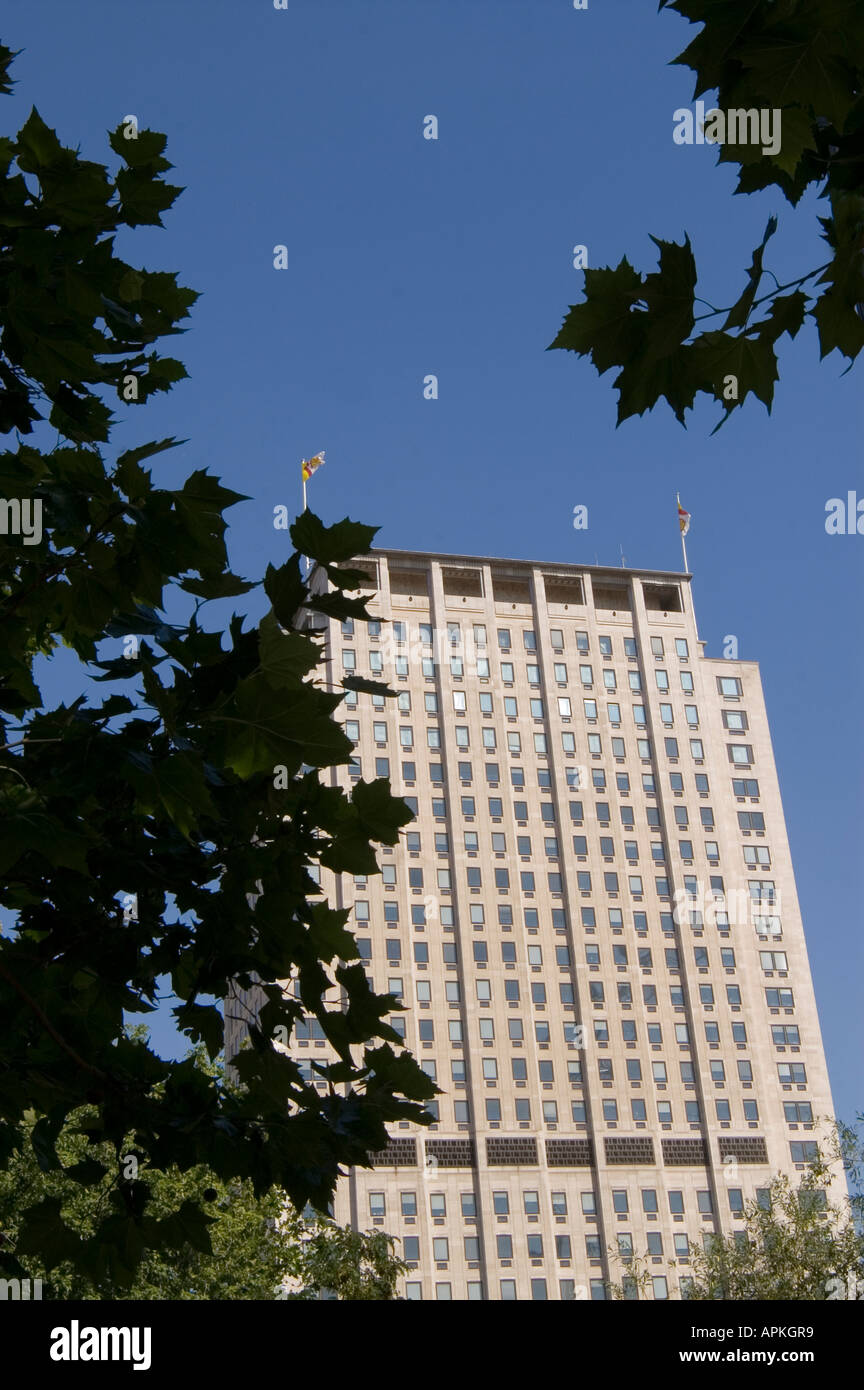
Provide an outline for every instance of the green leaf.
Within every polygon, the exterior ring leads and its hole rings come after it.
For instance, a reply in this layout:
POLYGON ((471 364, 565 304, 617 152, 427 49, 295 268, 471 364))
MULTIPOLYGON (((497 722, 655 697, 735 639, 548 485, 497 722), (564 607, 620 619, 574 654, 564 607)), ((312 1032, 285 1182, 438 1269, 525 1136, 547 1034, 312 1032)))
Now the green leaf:
POLYGON ((57 137, 56 133, 45 124, 34 106, 27 120, 18 135, 19 150, 18 155, 18 166, 26 172, 38 173, 55 165, 61 160, 66 152, 57 137))
POLYGON ((228 767, 243 779, 262 772, 271 773, 276 766, 285 765, 293 775, 301 763, 321 767, 348 762, 354 747, 330 716, 330 712, 339 702, 339 696, 326 696, 305 685, 294 691, 275 690, 261 675, 241 681, 234 698, 222 713, 217 716, 222 736, 222 756, 228 767))
POLYGON ((734 374, 738 384, 738 405, 752 392, 770 409, 773 399, 774 383, 778 378, 776 356, 772 343, 764 337, 734 336, 721 331, 704 333, 692 346, 693 378, 700 383, 700 387, 722 400, 724 377, 734 374))
POLYGON ((691 345, 682 345, 658 359, 654 352, 642 351, 626 363, 613 385, 619 390, 618 425, 634 414, 640 415, 654 406, 661 397, 665 397, 680 423, 685 424, 685 410, 693 406, 698 384, 691 372, 692 349, 691 345))
POLYGON ((118 456, 116 471, 119 475, 128 467, 138 464, 147 458, 152 457, 167 450, 182 446, 189 442, 187 439, 178 439, 174 437, 170 437, 125 451, 118 456))
POLYGON ((797 290, 790 294, 777 297, 772 300, 768 317, 758 324, 760 336, 773 343, 784 333, 788 333, 793 339, 802 326, 809 298, 803 291, 797 290))
POLYGON ((305 677, 320 662, 320 652, 314 643, 306 636, 294 631, 283 631, 272 614, 268 614, 259 625, 259 656, 262 675, 267 684, 276 689, 288 687, 305 677))
POLYGON ((307 592, 300 573, 299 556, 295 554, 278 569, 268 564, 263 583, 265 591, 273 606, 273 613, 283 627, 290 628, 307 592))
POLYGON ((393 796, 388 778, 380 778, 371 782, 359 781, 353 787, 351 801, 358 814, 363 833, 370 839, 388 845, 397 844, 399 830, 413 820, 413 813, 402 799, 393 796))
MULTIPOLYGON (((736 55, 751 74, 751 80, 756 83, 766 105, 776 109, 798 104, 812 111, 814 115, 825 115, 841 130, 852 101, 851 52, 841 56, 836 47, 836 30, 833 34, 826 10, 826 0, 819 0, 819 17, 817 23, 808 31, 805 21, 806 4, 793 19, 793 27, 784 28, 781 21, 773 32, 767 30, 741 47, 736 55)), ((855 6, 855 0, 841 0, 832 6, 835 17, 848 16, 855 6)))
POLYGON ((76 1258, 82 1243, 80 1237, 64 1223, 61 1214, 61 1200, 55 1197, 48 1197, 21 1213, 21 1223, 16 1242, 16 1255, 21 1256, 34 1256, 49 1273, 65 1260, 76 1258))
POLYGON ((746 325, 763 273, 763 261, 764 251, 768 241, 777 229, 777 217, 770 216, 761 243, 754 251, 748 276, 748 282, 742 295, 730 311, 723 326, 724 330, 746 325))
POLYGON ((128 124, 120 123, 109 135, 109 142, 113 150, 131 167, 154 164, 161 172, 172 166, 162 158, 167 144, 166 135, 147 129, 139 129, 135 138, 127 138, 126 131, 130 128, 128 124))
POLYGON ((290 527, 290 535, 295 548, 302 554, 326 566, 331 566, 351 559, 368 552, 378 529, 353 522, 347 518, 327 528, 316 515, 307 510, 290 527))
POLYGON ((352 676, 343 676, 341 684, 344 689, 353 690, 363 693, 379 694, 389 698, 396 698, 400 693, 383 683, 362 677, 352 676))
POLYGON ((178 1211, 160 1221, 157 1226, 159 1246, 180 1249, 188 1245, 194 1250, 206 1255, 212 1254, 212 1245, 209 1232, 216 1219, 205 1214, 193 1200, 186 1200, 178 1211))
POLYGON ((199 579, 184 577, 181 586, 184 591, 201 597, 208 600, 238 596, 247 593, 257 587, 254 582, 244 580, 228 571, 219 574, 207 575, 199 579))
POLYGON ((202 817, 211 818, 217 815, 207 784, 202 764, 196 754, 189 752, 178 752, 161 759, 152 761, 148 771, 129 761, 124 769, 124 776, 136 790, 139 809, 146 815, 156 815, 163 810, 186 838, 198 829, 202 817))
POLYGON ((171 1010, 177 1021, 178 1030, 186 1035, 194 1042, 203 1041, 211 1059, 220 1053, 224 1044, 224 1021, 218 1008, 199 1004, 195 1002, 187 1002, 171 1010))
POLYGON ((643 296, 642 276, 624 258, 616 268, 585 269, 585 304, 571 306, 562 327, 549 349, 566 349, 582 355, 590 354, 592 362, 601 374, 614 365, 619 365, 638 350, 643 341, 642 315, 634 312, 634 306, 643 296))
MULTIPOLYGON (((363 620, 369 618, 366 598, 349 598, 344 593, 311 594, 304 606, 310 610, 340 620, 351 618, 363 620)), ((340 582, 344 582, 343 577, 346 573, 340 569, 339 574, 340 582)))
POLYGON ((8 70, 14 58, 18 56, 22 50, 13 51, 4 45, 0 44, 0 94, 11 94, 14 80, 10 78, 8 70))
POLYGON ((645 351, 649 359, 663 358, 679 346, 691 333, 694 321, 694 295, 696 280, 696 265, 687 235, 681 245, 651 237, 660 251, 660 267, 658 272, 645 276, 642 298, 646 301, 648 311, 642 321, 645 351))

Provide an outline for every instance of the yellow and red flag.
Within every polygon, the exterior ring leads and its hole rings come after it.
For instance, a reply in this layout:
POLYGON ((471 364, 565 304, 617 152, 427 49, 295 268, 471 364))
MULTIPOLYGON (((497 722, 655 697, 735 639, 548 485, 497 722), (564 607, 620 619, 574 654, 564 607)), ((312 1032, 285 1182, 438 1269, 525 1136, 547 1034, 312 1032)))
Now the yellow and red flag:
POLYGON ((678 506, 679 529, 682 536, 684 536, 688 533, 691 519, 691 514, 683 508, 679 500, 678 506))
POLYGON ((302 460, 301 470, 303 482, 308 482, 312 475, 325 461, 324 450, 307 460, 302 460))

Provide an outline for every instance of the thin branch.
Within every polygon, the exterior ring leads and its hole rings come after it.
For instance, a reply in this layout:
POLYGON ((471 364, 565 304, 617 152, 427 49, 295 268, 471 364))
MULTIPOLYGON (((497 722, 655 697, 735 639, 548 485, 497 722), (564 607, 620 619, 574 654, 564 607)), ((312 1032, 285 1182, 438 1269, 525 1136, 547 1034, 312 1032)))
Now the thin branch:
MULTIPOLYGON (((778 283, 776 277, 770 270, 764 269, 762 273, 770 275, 775 281, 776 289, 761 298, 753 301, 750 307, 750 312, 761 304, 772 298, 777 294, 791 288, 799 286, 809 279, 825 270, 831 265, 830 261, 823 265, 794 280, 782 285, 778 283)), ((710 314, 695 316, 694 323, 721 313, 730 313, 734 305, 724 309, 716 309, 710 314)), ((694 298, 694 302, 708 303, 707 301, 694 298)))
POLYGON ((109 1078, 99 1069, 86 1062, 63 1038, 56 1030, 39 1005, 10 972, 6 966, 0 960, 0 975, 7 980, 39 1020, 43 1027, 54 1040, 61 1049, 67 1053, 79 1067, 97 1077, 104 1082, 108 1082, 109 1078))

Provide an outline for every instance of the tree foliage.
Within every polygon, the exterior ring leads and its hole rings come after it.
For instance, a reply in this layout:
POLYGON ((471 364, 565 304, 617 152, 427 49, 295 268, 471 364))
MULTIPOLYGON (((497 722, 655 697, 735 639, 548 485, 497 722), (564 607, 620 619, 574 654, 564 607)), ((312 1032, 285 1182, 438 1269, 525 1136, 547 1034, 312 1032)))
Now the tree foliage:
MULTIPOLYGON (((318 863, 338 873, 376 873, 375 843, 394 844, 411 813, 383 781, 357 783, 350 797, 319 774, 350 760, 352 747, 333 717, 342 697, 322 689, 320 639, 308 624, 313 614, 365 616, 349 558, 368 549, 375 531, 347 519, 329 528, 307 512, 291 528, 294 554, 262 579, 269 610, 257 627, 234 615, 225 631, 207 628, 203 605, 257 590, 228 567, 224 512, 244 499, 206 469, 192 471, 181 487, 162 488, 148 465, 179 442, 164 438, 116 453, 107 445, 117 408, 127 424, 154 391, 169 389, 185 372, 153 346, 179 331, 196 296, 171 274, 135 268, 115 255, 116 232, 159 221, 179 191, 165 182, 164 136, 116 129, 109 139, 120 166, 115 174, 64 146, 34 110, 18 135, 0 140, 0 428, 10 437, 0 460, 0 494, 43 520, 38 545, 8 527, 0 539, 0 795, 0 903, 15 915, 15 928, 0 939, 0 1169, 13 1159, 23 1119, 32 1115, 31 1147, 41 1170, 90 1187, 109 1177, 104 1214, 85 1238, 66 1224, 61 1203, 48 1195, 20 1213, 16 1255, 0 1250, 0 1273, 15 1276, 18 1257, 37 1255, 47 1273, 66 1263, 92 1282, 131 1288, 145 1251, 173 1248, 177 1224, 164 1224, 147 1172, 210 1170, 221 1183, 248 1182, 257 1198, 279 1185, 297 1206, 326 1208, 339 1173, 385 1145, 385 1121, 430 1121, 422 1103, 437 1091, 383 1019, 398 1004, 371 991, 343 912, 325 904, 310 870, 318 863), (181 1001, 174 1011, 180 1032, 215 1058, 224 1044, 219 998, 261 981, 267 1003, 237 1064, 244 1089, 236 1093, 188 1060, 164 1061, 142 1038, 124 1034, 124 1018, 156 1009, 162 980, 181 1001), (329 1086, 322 1095, 279 1046, 301 1017, 316 1017, 339 1060, 318 1070, 329 1086), (81 695, 48 709, 38 687, 39 672, 61 645, 78 658, 81 695), (69 1168, 56 1145, 75 1115, 82 1148, 69 1168), (315 595, 301 570, 301 554, 315 559, 332 592, 315 595), (132 1142, 143 1176, 124 1178, 122 1159, 132 1142), (271 981, 298 980, 290 999, 271 981)), ((183 1238, 204 1255, 211 1219, 196 1190, 183 1208, 183 1238)), ((10 49, 0 47, 0 89, 9 91, 10 49)))
POLYGON ((763 153, 763 143, 721 143, 717 162, 738 165, 737 194, 775 188, 795 207, 809 188, 817 190, 828 215, 819 219, 830 254, 823 264, 782 285, 764 263, 767 244, 777 229, 777 217, 770 217, 737 300, 721 310, 696 297, 697 264, 687 235, 681 244, 652 237, 659 250, 658 270, 643 275, 624 257, 617 267, 585 269, 584 302, 571 307, 551 347, 589 356, 600 374, 617 367, 618 422, 651 409, 663 397, 683 426, 699 392, 721 402, 724 409, 714 433, 752 393, 770 412, 777 375, 777 341, 785 334, 794 337, 807 319, 816 324, 822 359, 836 349, 853 363, 864 344, 864 6, 857 0, 660 0, 660 8, 670 8, 703 28, 674 62, 695 71, 694 100, 715 89, 719 111, 779 111, 781 138, 776 153, 763 153), (708 313, 695 313, 698 303, 707 304, 708 313))
MULTIPOLYGON (((185 1171, 143 1169, 151 1194, 147 1216, 161 1228, 159 1241, 146 1244, 131 1286, 113 1282, 110 1270, 96 1284, 69 1259, 53 1268, 41 1296, 54 1300, 306 1300, 323 1296, 369 1300, 394 1299, 397 1283, 406 1266, 394 1253, 392 1238, 378 1230, 367 1234, 344 1230, 325 1218, 297 1212, 279 1187, 256 1196, 250 1180, 224 1182, 204 1166, 185 1171), (209 1248, 196 1237, 197 1222, 194 1218, 187 1234, 187 1218, 194 1209, 205 1210, 209 1248)), ((38 1249, 26 1254, 18 1248, 22 1211, 45 1202, 57 1204, 65 1226, 82 1241, 91 1237, 109 1213, 118 1175, 110 1143, 89 1147, 83 1129, 97 1117, 93 1106, 72 1113, 54 1143, 63 1168, 43 1172, 32 1141, 34 1116, 21 1123, 15 1152, 0 1174, 0 1247, 16 1253, 29 1278, 45 1278, 38 1249), (71 1171, 81 1164, 90 1164, 91 1182, 82 1182, 83 1173, 71 1171)), ((196 1068, 210 1075, 221 1075, 221 1068, 211 1066, 201 1044, 189 1054, 196 1068)), ((130 1135, 124 1165, 128 1169, 137 1163, 130 1135)))
MULTIPOLYGON (((848 1199, 830 1201, 825 1190, 833 1177, 830 1163, 822 1157, 809 1165, 796 1184, 787 1174, 776 1175, 766 1187, 766 1199, 745 1201, 743 1226, 729 1235, 709 1234, 703 1244, 691 1243, 690 1266, 682 1284, 682 1296, 691 1301, 717 1300, 744 1301, 760 1300, 825 1301, 844 1298, 864 1271, 864 1239, 856 1229, 848 1199)), ((631 1261, 621 1282, 609 1285, 612 1297, 617 1299, 638 1298, 640 1289, 651 1281, 651 1268, 642 1256, 631 1261)))

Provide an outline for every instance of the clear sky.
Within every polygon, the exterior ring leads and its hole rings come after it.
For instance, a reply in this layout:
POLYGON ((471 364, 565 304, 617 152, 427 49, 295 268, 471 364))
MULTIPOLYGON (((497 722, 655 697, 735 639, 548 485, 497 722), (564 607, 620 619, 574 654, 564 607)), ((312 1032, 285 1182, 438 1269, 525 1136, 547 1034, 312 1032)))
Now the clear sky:
POLYGON ((328 521, 345 516, 381 526, 380 545, 575 562, 629 565, 671 569, 681 565, 674 492, 693 515, 688 545, 700 633, 716 656, 727 633, 738 636, 741 658, 760 661, 836 1106, 846 1119, 864 1106, 861 1083, 862 707, 861 602, 864 537, 825 535, 825 502, 857 488, 863 497, 861 373, 835 354, 820 365, 814 330, 784 340, 773 416, 752 401, 712 439, 719 407, 701 404, 685 432, 664 405, 616 430, 612 372, 601 379, 587 361, 545 349, 583 285, 571 248, 585 243, 591 267, 628 258, 643 271, 656 268, 651 234, 694 243, 702 296, 717 305, 734 301, 770 211, 781 218, 765 262, 785 282, 825 260, 813 196, 794 210, 771 192, 733 199, 734 175, 709 148, 673 143, 673 110, 692 103, 692 73, 668 64, 697 30, 650 0, 593 0, 580 12, 567 0, 290 0, 284 12, 267 0, 79 0, 5 0, 1 39, 20 54, 15 97, 0 100, 3 133, 19 126, 33 103, 64 140, 95 160, 111 159, 105 133, 128 114, 168 135, 174 180, 187 188, 162 229, 123 234, 121 252, 147 268, 178 270, 182 282, 203 292, 186 336, 169 345, 192 375, 166 399, 128 412, 114 436, 118 448, 174 433, 190 444, 153 462, 154 477, 170 485, 203 464, 252 499, 229 513, 233 568, 255 578, 290 551, 286 533, 272 529, 274 505, 300 506, 299 459, 324 447, 328 462, 310 486, 310 504, 328 521), (589 507, 588 531, 571 527, 576 503, 589 507), (438 376, 439 399, 423 399, 423 377, 438 376), (423 139, 423 118, 438 117, 438 141, 423 139), (288 270, 273 269, 275 245, 288 246, 288 270))

